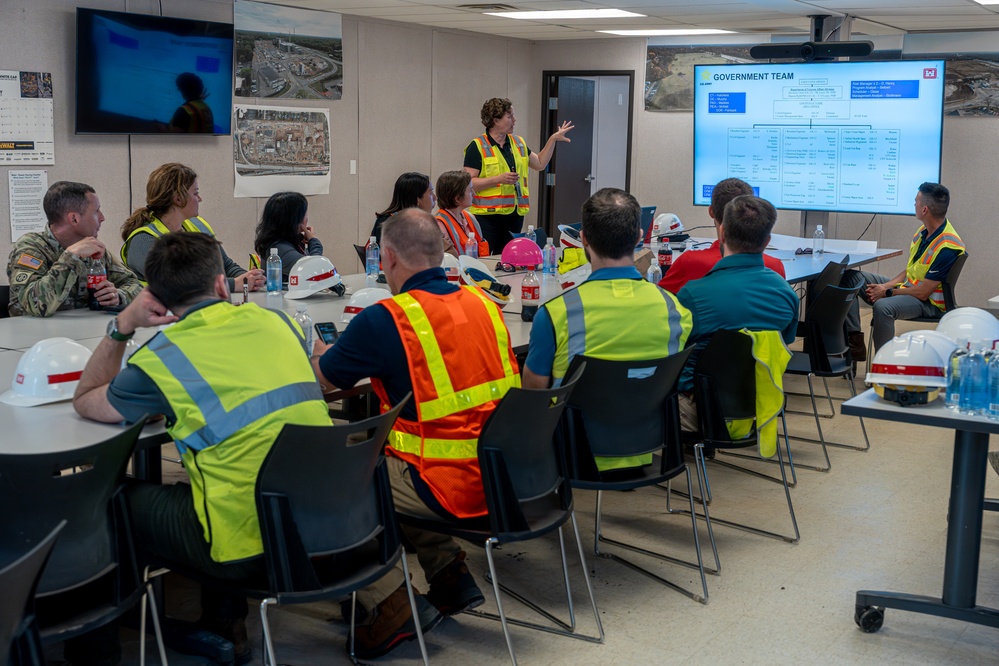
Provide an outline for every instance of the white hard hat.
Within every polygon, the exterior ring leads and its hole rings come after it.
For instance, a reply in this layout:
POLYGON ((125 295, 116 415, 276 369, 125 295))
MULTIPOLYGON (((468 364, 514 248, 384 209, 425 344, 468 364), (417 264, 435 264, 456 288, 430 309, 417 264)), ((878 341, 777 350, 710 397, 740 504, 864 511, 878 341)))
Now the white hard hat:
POLYGON ((956 342, 963 338, 971 340, 985 340, 992 341, 999 340, 999 320, 987 311, 973 307, 960 307, 944 314, 941 318, 936 329, 956 342))
POLYGON ((511 286, 498 281, 494 273, 481 260, 468 256, 459 257, 460 272, 459 276, 462 283, 467 285, 479 287, 487 297, 502 308, 510 301, 511 286))
POLYGON ((679 217, 673 213, 662 213, 655 218, 652 224, 652 236, 656 237, 681 233, 685 230, 679 217))
POLYGON ((323 256, 305 256, 297 261, 291 269, 288 282, 288 291, 284 296, 289 299, 302 299, 325 289, 331 289, 342 296, 345 290, 340 277, 331 261, 323 256))
POLYGON ((584 282, 589 278, 592 272, 592 267, 590 261, 572 269, 563 274, 557 276, 560 282, 560 285, 563 290, 567 290, 584 282))
POLYGON ((375 287, 361 288, 353 294, 344 310, 341 320, 344 323, 349 323, 353 318, 357 314, 370 305, 391 297, 392 295, 390 291, 386 289, 375 287))
POLYGON ((445 252, 441 266, 445 271, 449 282, 459 282, 461 269, 459 259, 445 252))
POLYGON ((580 238, 580 230, 577 228, 570 225, 559 225, 558 229, 560 233, 559 242, 560 247, 567 247, 582 248, 582 242, 580 238))
POLYGON ((946 387, 946 375, 945 370, 948 359, 937 347, 939 340, 933 342, 920 332, 912 332, 894 338, 879 349, 866 376, 866 383, 873 384, 877 393, 885 399, 906 406, 931 402, 937 398, 940 389, 946 387))
POLYGON ((19 361, 9 390, 0 395, 0 401, 10 405, 27 407, 72 399, 83 370, 91 356, 91 351, 79 343, 64 337, 56 337, 37 342, 19 361))

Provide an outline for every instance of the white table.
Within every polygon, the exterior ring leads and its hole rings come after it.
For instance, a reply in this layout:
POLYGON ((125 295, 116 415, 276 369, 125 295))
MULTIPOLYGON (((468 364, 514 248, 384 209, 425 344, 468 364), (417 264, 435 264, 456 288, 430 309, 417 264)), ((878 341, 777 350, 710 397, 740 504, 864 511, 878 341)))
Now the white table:
MULTIPOLYGON (((943 577, 942 595, 938 597, 905 593, 862 590, 856 593, 855 619, 865 632, 877 631, 883 623, 885 607, 959 620, 999 628, 999 609, 978 606, 976 602, 983 517, 983 509, 996 510, 995 502, 984 499, 989 434, 999 434, 999 423, 977 416, 962 415, 947 409, 940 399, 926 405, 903 407, 879 398, 872 388, 845 402, 842 407, 842 414, 951 429, 955 431, 954 450, 949 504, 940 503, 940 510, 947 522, 947 537, 943 577)), ((918 492, 928 492, 926 485, 919 485, 918 492)))

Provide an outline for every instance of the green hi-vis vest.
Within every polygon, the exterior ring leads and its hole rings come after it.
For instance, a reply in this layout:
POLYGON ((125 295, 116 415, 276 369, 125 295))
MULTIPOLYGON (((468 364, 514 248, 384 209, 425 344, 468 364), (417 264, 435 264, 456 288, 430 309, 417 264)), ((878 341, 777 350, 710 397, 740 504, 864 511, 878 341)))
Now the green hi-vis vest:
MULTIPOLYGON (((132 231, 126 239, 120 251, 120 256, 123 263, 127 266, 129 265, 127 255, 130 242, 137 234, 145 233, 158 238, 171 232, 162 221, 153 216, 151 222, 132 231)), ((186 219, 182 225, 182 230, 203 233, 215 237, 214 231, 204 218, 198 216, 194 218, 186 219)), ((140 280, 144 286, 148 283, 140 280)))
MULTIPOLYGON (((503 215, 515 212, 520 215, 526 215, 530 208, 530 201, 528 183, 530 154, 528 153, 526 143, 521 136, 509 134, 506 139, 511 145, 515 168, 520 180, 515 184, 503 184, 483 189, 473 193, 473 204, 468 210, 474 215, 503 215)), ((472 140, 476 147, 483 163, 478 178, 491 178, 511 170, 499 148, 489 141, 488 132, 472 140)))
POLYGON ((266 310, 252 304, 238 307, 222 302, 197 309, 157 335, 130 358, 129 363, 143 370, 155 383, 173 409, 176 420, 166 428, 175 441, 192 484, 193 501, 214 561, 227 562, 258 556, 263 552, 254 494, 258 471, 284 424, 330 425, 328 409, 316 380, 300 328, 283 313, 266 310), (247 361, 260 357, 261 348, 267 348, 267 364, 247 361))
MULTIPOLYGON (((921 256, 916 256, 920 243, 920 230, 914 234, 910 247, 910 251, 906 269, 906 282, 914 287, 925 279, 938 252, 942 249, 954 249, 963 254, 965 245, 949 221, 945 219, 945 225, 943 229, 928 245, 921 256)), ((942 311, 946 308, 942 285, 942 283, 931 294, 929 298, 930 302, 942 311)))
MULTIPOLYGON (((562 382, 572 360, 581 355, 606 360, 638 360, 662 358, 683 349, 693 324, 692 314, 670 293, 642 279, 587 280, 544 305, 554 325, 556 345, 552 374, 556 386, 562 382)), ((652 463, 652 454, 619 458, 596 457, 597 469, 602 471, 646 465, 652 463)))

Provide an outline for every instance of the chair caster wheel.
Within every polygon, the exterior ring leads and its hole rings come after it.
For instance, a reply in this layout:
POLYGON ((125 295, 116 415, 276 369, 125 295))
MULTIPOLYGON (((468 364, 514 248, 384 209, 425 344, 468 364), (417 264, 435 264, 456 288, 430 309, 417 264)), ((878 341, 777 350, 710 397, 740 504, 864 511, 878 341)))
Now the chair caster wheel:
POLYGON ((872 606, 857 606, 855 613, 855 623, 866 633, 874 633, 882 628, 884 620, 884 609, 872 606))

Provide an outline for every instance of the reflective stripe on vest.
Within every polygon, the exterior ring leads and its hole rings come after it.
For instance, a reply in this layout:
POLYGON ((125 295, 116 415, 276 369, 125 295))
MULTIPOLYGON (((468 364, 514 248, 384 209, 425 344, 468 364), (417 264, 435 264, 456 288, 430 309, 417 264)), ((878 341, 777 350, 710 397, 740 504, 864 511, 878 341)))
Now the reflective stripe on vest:
POLYGON ((185 230, 204 233, 214 237, 215 235, 214 231, 204 218, 200 216, 186 219, 181 227, 185 230))
MULTIPOLYGON (((908 284, 915 286, 925 279, 939 250, 944 249, 955 249, 963 253, 965 246, 948 219, 943 229, 929 244, 917 260, 916 256, 920 243, 920 230, 915 233, 911 244, 909 258, 906 269, 906 279, 908 284)), ((945 310, 945 302, 942 285, 938 285, 929 297, 929 301, 941 310, 945 310)))
MULTIPOLYGON (((529 172, 529 155, 526 144, 522 137, 512 134, 507 136, 513 154, 515 170, 519 176, 520 192, 518 197, 518 189, 516 184, 504 184, 486 188, 477 192, 473 192, 473 203, 469 210, 473 215, 506 214, 516 212, 521 215, 526 215, 530 208, 530 198, 527 183, 529 172)), ((509 171, 509 166, 500 151, 490 143, 488 132, 473 140, 483 161, 478 178, 490 178, 509 171)))

